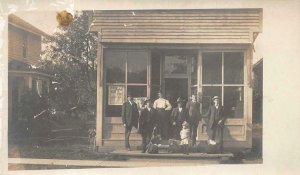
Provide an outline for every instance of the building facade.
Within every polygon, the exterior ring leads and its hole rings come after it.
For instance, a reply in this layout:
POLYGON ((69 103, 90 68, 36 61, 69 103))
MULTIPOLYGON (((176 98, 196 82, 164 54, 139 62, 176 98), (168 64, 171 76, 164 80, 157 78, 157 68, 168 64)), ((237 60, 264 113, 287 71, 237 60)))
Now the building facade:
MULTIPOLYGON (((121 119, 121 106, 130 91, 138 103, 145 98, 157 99, 157 91, 161 89, 174 108, 177 97, 181 97, 187 100, 193 94, 197 94, 198 99, 201 103, 201 113, 205 113, 210 105, 212 96, 219 96, 227 118, 224 131, 224 147, 252 147, 252 74, 253 44, 257 36, 262 30, 262 9, 196 9, 194 10, 150 10, 94 11, 91 17, 91 31, 98 32, 99 45, 98 49, 97 94, 97 120, 96 125, 98 146, 107 145, 123 145, 124 139, 124 130, 121 119)), ((206 140, 207 138, 205 121, 203 120, 199 123, 197 141, 206 140)), ((131 137, 132 144, 141 144, 141 138, 135 130, 131 137)))
POLYGON ((8 16, 8 88, 8 108, 9 106, 8 115, 8 119, 9 123, 13 123, 19 120, 23 119, 19 111, 22 98, 27 92, 32 90, 38 93, 38 95, 42 95, 48 89, 50 81, 51 76, 48 74, 43 72, 38 69, 40 57, 41 53, 41 49, 42 37, 47 37, 48 35, 17 16, 13 14, 8 16))

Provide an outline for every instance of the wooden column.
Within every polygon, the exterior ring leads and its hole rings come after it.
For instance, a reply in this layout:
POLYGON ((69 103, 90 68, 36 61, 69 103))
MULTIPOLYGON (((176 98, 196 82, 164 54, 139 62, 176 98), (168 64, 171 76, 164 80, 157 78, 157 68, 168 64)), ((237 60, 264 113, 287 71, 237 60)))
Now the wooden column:
POLYGON ((252 105, 253 99, 252 94, 253 90, 252 85, 252 73, 253 55, 252 46, 249 46, 247 50, 247 83, 246 81, 247 95, 246 110, 247 112, 246 117, 246 121, 247 125, 245 126, 246 132, 246 136, 247 146, 251 148, 252 146, 252 131, 253 133, 252 124, 252 105))
MULTIPOLYGON (((103 140, 103 104, 104 106, 103 101, 103 88, 104 84, 103 79, 103 67, 104 69, 103 62, 103 48, 101 42, 100 44, 100 39, 98 39, 97 61, 98 64, 97 65, 97 104, 96 123, 96 143, 97 147, 103 145, 102 138, 103 140)), ((99 36, 98 38, 100 38, 99 36)))
POLYGON ((32 76, 30 74, 27 79, 27 84, 29 89, 32 90, 32 76))

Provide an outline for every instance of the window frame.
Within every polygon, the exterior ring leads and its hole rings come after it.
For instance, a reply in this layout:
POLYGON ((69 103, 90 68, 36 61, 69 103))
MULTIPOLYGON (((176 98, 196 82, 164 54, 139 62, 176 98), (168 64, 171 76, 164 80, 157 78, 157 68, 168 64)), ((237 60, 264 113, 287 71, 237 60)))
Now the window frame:
MULTIPOLYGON (((151 54, 150 50, 144 49, 120 49, 108 48, 104 48, 103 50, 103 54, 105 52, 124 52, 125 54, 125 82, 123 83, 109 83, 107 82, 106 71, 105 62, 106 58, 104 56, 103 58, 104 64, 103 69, 104 76, 103 74, 104 86, 104 94, 108 93, 108 87, 114 85, 124 86, 125 91, 123 99, 123 102, 125 102, 127 98, 128 86, 145 86, 147 90, 146 94, 146 98, 150 96, 150 76, 151 70, 149 64, 150 66, 151 60, 151 54), (146 68, 147 70, 146 79, 146 83, 128 83, 128 53, 130 52, 145 52, 147 56, 147 64, 146 68)), ((108 106, 108 96, 106 96, 104 102, 104 106, 108 106)), ((104 114, 105 117, 122 117, 120 116, 111 116, 107 115, 107 111, 105 111, 104 114)), ((109 105, 112 106, 121 106, 119 105, 109 105)))
MULTIPOLYGON (((247 117, 247 112, 246 107, 247 109, 246 102, 248 101, 247 96, 247 51, 245 50, 235 50, 225 49, 223 50, 199 50, 198 61, 198 93, 204 94, 203 93, 203 87, 221 87, 221 93, 222 97, 221 98, 221 103, 223 107, 224 105, 224 87, 243 87, 243 113, 243 117, 241 118, 236 118, 232 117, 228 118, 229 123, 233 120, 245 120, 247 117), (224 56, 226 52, 232 52, 243 53, 243 62, 244 60, 243 69, 243 74, 244 72, 243 80, 243 84, 225 84, 224 81, 224 75, 225 77, 224 70, 224 56), (203 67, 203 63, 202 65, 203 57, 203 53, 207 53, 209 52, 221 52, 222 54, 222 65, 221 67, 222 71, 221 84, 203 84, 203 71, 202 73, 203 67)), ((203 110, 201 104, 201 111, 203 110)))
POLYGON ((28 57, 28 34, 27 33, 23 33, 22 38, 22 58, 25 59, 28 57))

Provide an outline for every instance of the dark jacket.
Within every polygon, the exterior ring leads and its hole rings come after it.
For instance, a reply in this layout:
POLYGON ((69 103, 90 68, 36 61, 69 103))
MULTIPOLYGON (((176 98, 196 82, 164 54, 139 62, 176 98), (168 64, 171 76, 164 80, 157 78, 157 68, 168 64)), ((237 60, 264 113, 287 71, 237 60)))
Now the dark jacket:
POLYGON ((155 125, 156 125, 156 113, 155 109, 151 108, 150 112, 147 108, 143 108, 145 109, 142 109, 141 114, 139 120, 139 131, 142 135, 145 134, 149 133, 151 134, 155 125))
POLYGON ((173 109, 171 115, 171 123, 176 122, 176 126, 181 126, 184 121, 187 121, 188 117, 188 113, 186 109, 183 107, 181 112, 180 112, 178 107, 177 107, 173 109))
POLYGON ((188 110, 189 118, 189 122, 196 123, 194 122, 199 122, 201 117, 200 114, 200 104, 199 102, 195 102, 189 101, 186 105, 186 109, 188 110))
POLYGON ((218 109, 214 106, 216 105, 211 105, 208 110, 206 114, 203 116, 208 117, 208 127, 211 128, 211 129, 216 127, 219 121, 222 121, 222 125, 223 124, 225 120, 224 115, 223 107, 221 106, 218 107, 218 109))
POLYGON ((124 103, 122 107, 122 118, 123 124, 126 124, 128 126, 134 126, 136 129, 138 126, 138 117, 139 115, 137 105, 136 103, 132 102, 132 106, 129 101, 128 101, 124 103))

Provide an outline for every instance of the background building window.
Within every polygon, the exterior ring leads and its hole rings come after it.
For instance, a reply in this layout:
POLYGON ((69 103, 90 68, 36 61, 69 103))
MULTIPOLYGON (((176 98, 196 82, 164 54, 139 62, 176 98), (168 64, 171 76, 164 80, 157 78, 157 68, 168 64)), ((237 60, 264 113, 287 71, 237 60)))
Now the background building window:
POLYGON ((22 50, 22 54, 23 58, 26 58, 28 53, 27 52, 28 48, 27 44, 28 46, 27 42, 28 43, 27 39, 27 35, 25 34, 23 34, 22 50))
POLYGON ((211 98, 214 96, 219 96, 222 104, 224 106, 224 110, 226 117, 231 118, 244 118, 244 108, 244 52, 208 52, 202 54, 202 87, 203 97, 202 112, 205 113, 211 103, 211 98))

